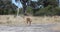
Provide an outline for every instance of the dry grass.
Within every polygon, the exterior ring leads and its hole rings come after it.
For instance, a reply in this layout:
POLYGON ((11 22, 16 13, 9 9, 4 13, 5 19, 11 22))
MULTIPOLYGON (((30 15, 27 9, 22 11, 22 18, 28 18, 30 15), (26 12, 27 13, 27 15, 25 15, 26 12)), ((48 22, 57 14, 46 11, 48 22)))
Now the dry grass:
MULTIPOLYGON (((24 18, 20 16, 16 17, 13 16, 15 15, 0 15, 0 24, 4 24, 15 25, 25 25, 26 23, 24 20, 24 18)), ((32 24, 47 24, 56 23, 60 23, 60 16, 53 16, 51 17, 47 16, 49 17, 45 16, 39 17, 30 16, 32 20, 32 24)))

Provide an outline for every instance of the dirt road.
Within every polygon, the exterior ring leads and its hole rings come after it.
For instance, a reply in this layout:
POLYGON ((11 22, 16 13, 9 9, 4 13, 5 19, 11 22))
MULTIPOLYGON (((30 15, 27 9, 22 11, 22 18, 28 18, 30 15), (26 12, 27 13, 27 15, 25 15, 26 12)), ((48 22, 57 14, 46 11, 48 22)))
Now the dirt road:
POLYGON ((25 26, 4 26, 0 25, 0 32, 60 32, 60 27, 59 29, 60 25, 60 24, 48 24, 46 25, 37 25, 25 26))

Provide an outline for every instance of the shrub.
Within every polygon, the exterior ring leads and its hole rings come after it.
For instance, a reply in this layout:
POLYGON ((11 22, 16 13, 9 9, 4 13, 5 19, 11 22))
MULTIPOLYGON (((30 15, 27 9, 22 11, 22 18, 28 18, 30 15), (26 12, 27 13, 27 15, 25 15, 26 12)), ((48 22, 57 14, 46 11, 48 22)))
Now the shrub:
POLYGON ((51 16, 56 15, 60 15, 60 8, 58 7, 51 7, 51 5, 48 6, 44 8, 41 8, 38 12, 37 11, 35 15, 38 16, 45 16, 43 15, 51 16))

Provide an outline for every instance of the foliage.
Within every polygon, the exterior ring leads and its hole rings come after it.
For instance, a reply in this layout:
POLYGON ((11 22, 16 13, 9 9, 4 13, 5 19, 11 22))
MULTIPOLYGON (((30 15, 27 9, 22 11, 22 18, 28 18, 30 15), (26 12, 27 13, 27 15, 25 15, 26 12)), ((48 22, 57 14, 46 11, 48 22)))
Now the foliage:
POLYGON ((11 14, 15 13, 17 7, 13 4, 12 3, 11 1, 7 0, 0 0, 0 15, 7 14, 11 14))
POLYGON ((27 13, 28 13, 32 14, 33 11, 31 7, 28 6, 27 9, 27 13))
POLYGON ((58 6, 58 1, 56 0, 38 0, 38 4, 40 4, 44 6, 45 7, 47 7, 49 5, 53 6, 55 6, 53 7, 58 6))
MULTIPOLYGON (((56 6, 58 6, 58 2, 55 0, 40 0, 37 2, 30 2, 32 3, 30 7, 29 5, 27 8, 27 11, 26 12, 37 16, 41 16, 45 15, 49 16, 50 14, 50 16, 55 15, 60 15, 60 8, 58 7, 56 6), (32 9, 37 7, 40 5, 43 5, 44 7, 44 8, 32 9), (35 4, 36 4, 36 5, 35 6, 35 4), (32 7, 33 7, 34 8, 32 8, 32 7)), ((11 1, 7 1, 7 0, 5 2, 2 0, 0 0, 0 15, 1 15, 5 14, 3 15, 10 14, 16 14, 17 13, 17 9, 16 11, 17 7, 13 4, 12 5, 11 1)), ((22 13, 22 8, 21 8, 19 13, 22 13)))
POLYGON ((55 7, 55 8, 50 6, 50 5, 46 7, 41 9, 37 12, 36 11, 36 16, 44 16, 44 15, 48 16, 59 15, 60 15, 60 8, 59 7, 55 7))

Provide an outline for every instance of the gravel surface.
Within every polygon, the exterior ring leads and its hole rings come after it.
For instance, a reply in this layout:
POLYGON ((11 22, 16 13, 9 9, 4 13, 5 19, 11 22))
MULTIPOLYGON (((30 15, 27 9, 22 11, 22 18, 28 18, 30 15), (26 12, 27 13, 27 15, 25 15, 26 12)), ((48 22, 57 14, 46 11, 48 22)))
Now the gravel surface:
POLYGON ((0 25, 0 32, 60 32, 60 30, 54 30, 53 26, 54 27, 58 28, 60 24, 53 24, 41 25, 34 25, 34 24, 30 26, 20 26, 22 25, 18 26, 6 26, 0 25), (53 29, 51 29, 52 27, 53 29))

